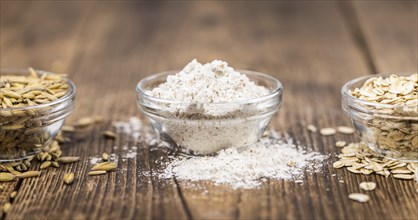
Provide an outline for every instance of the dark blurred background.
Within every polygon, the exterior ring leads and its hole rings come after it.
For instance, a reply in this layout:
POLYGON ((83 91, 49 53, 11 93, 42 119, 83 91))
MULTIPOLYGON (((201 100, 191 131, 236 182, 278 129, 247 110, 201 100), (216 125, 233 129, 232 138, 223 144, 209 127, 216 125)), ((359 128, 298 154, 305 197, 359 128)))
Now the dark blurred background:
MULTIPOLYGON (((314 105, 313 100, 320 99, 327 106, 339 108, 339 100, 334 97, 327 98, 319 94, 327 93, 338 94, 343 83, 357 76, 379 72, 402 71, 417 72, 417 1, 166 1, 17 1, 5 1, 1 0, 0 67, 32 67, 51 71, 68 73, 78 86, 79 92, 85 98, 79 98, 78 105, 95 104, 110 108, 122 108, 109 101, 121 97, 134 100, 136 83, 147 75, 166 70, 179 69, 195 57, 202 62, 208 62, 214 59, 221 59, 240 69, 249 69, 268 73, 277 77, 284 83, 288 95, 299 102, 288 101, 293 109, 314 105)), ((127 112, 132 113, 136 111, 133 104, 126 101, 127 112)))

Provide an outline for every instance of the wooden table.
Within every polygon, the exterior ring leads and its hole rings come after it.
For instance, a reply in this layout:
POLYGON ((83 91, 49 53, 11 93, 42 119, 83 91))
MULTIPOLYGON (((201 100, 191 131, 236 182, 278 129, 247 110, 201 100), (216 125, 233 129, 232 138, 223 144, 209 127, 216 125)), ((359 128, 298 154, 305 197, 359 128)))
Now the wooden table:
POLYGON ((334 155, 338 152, 334 145, 336 140, 359 141, 357 136, 338 135, 325 137, 307 132, 304 125, 309 123, 322 127, 349 125, 349 120, 342 111, 340 105, 340 89, 346 81, 359 76, 381 72, 417 72, 417 17, 417 1, 373 1, 335 2, 331 1, 235 2, 213 1, 142 2, 126 1, 121 2, 69 1, 1 1, 0 61, 1 67, 29 67, 68 73, 77 86, 76 109, 67 121, 68 125, 84 116, 105 116, 106 122, 87 131, 84 140, 74 141, 62 147, 65 154, 82 156, 83 161, 56 169, 50 169, 39 177, 0 184, 0 205, 10 201, 13 207, 4 217, 9 219, 202 219, 411 219, 418 216, 418 202, 417 183, 374 175, 367 176, 353 174, 343 169, 336 170, 331 166, 336 157, 330 156, 322 173, 306 174, 304 185, 288 181, 266 181, 259 189, 237 190, 207 182, 196 183, 199 187, 191 187, 184 181, 173 179, 164 180, 143 173, 156 173, 160 168, 154 159, 167 156, 162 152, 149 150, 147 146, 139 145, 137 158, 118 161, 119 169, 111 174, 97 177, 86 176, 90 169, 89 156, 99 156, 103 151, 119 154, 124 139, 106 140, 100 135, 103 130, 111 129, 111 121, 126 120, 132 116, 139 116, 135 101, 135 85, 140 79, 157 72, 180 68, 194 57, 205 63, 215 59, 226 60, 234 67, 268 73, 280 79, 285 88, 284 103, 280 112, 272 121, 271 126, 319 152, 334 155), (371 201, 363 204, 349 200, 347 194, 360 191, 358 184, 365 180, 377 182, 377 190, 369 193, 371 201), (76 172, 76 181, 69 186, 63 184, 62 178, 65 172, 76 172), (13 201, 8 196, 15 190, 19 193, 13 201))

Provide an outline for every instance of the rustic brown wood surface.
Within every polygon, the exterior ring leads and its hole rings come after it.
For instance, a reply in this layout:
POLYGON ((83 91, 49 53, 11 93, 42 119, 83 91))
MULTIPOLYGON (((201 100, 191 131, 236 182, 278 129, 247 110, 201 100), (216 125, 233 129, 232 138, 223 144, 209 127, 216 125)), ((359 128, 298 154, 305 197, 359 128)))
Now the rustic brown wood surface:
POLYGON ((125 1, 120 2, 70 1, 1 1, 0 25, 0 67, 27 67, 68 73, 77 86, 76 109, 68 119, 67 125, 84 116, 105 116, 106 122, 87 130, 62 148, 66 155, 76 155, 84 158, 81 162, 49 170, 39 177, 0 184, 0 205, 11 201, 12 209, 2 217, 9 219, 249 219, 414 219, 418 214, 418 185, 413 182, 373 175, 367 176, 353 174, 344 169, 337 170, 332 167, 337 151, 333 144, 338 140, 359 141, 356 135, 338 135, 326 137, 310 133, 304 128, 307 123, 321 127, 332 127, 351 124, 340 108, 340 89, 346 81, 359 76, 389 71, 417 72, 418 66, 418 24, 417 1, 366 1, 344 2, 322 1, 242 2, 205 1, 147 2, 125 1), (286 133, 310 149, 331 155, 321 173, 307 173, 303 184, 286 181, 268 180, 259 189, 237 190, 207 182, 190 183, 174 179, 163 180, 153 175, 162 167, 154 161, 161 157, 166 158, 166 153, 140 144, 137 157, 118 161, 118 170, 107 175, 91 177, 87 175, 91 167, 88 157, 98 157, 104 151, 120 155, 124 144, 128 144, 124 135, 114 141, 102 139, 101 132, 111 128, 111 122, 139 115, 135 101, 135 86, 140 79, 157 72, 180 68, 194 57, 206 62, 216 59, 226 60, 234 67, 268 73, 278 78, 285 85, 284 103, 280 112, 270 125, 280 132, 286 133), (370 192, 371 202, 361 204, 348 199, 348 193, 360 192, 358 184, 366 180, 377 182, 377 190, 370 192), (75 182, 69 186, 63 184, 62 177, 67 172, 75 172, 75 182), (13 190, 19 192, 13 200, 8 197, 13 190))

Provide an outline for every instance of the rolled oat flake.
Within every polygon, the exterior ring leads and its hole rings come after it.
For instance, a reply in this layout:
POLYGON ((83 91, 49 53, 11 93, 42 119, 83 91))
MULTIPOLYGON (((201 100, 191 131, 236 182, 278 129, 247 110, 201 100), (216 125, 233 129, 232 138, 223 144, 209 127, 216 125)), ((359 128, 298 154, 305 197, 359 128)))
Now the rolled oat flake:
POLYGON ((359 183, 361 184, 359 185, 361 189, 368 191, 371 191, 375 189, 376 187, 376 183, 372 182, 361 182, 363 183, 359 183))
POLYGON ((349 194, 349 197, 350 199, 361 203, 368 202, 370 198, 369 197, 368 195, 360 193, 351 193, 353 194, 349 194))

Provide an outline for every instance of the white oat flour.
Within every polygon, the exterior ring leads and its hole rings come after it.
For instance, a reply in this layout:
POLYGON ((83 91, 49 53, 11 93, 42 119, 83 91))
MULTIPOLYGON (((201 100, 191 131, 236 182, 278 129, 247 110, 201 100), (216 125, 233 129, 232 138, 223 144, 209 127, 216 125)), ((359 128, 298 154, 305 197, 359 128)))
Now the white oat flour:
POLYGON ((215 60, 212 63, 202 64, 195 60, 188 64, 180 72, 168 76, 165 82, 150 90, 146 91, 146 94, 155 97, 166 100, 177 101, 177 103, 161 106, 161 112, 167 120, 161 120, 162 128, 160 133, 165 133, 171 140, 184 149, 199 154, 209 154, 231 146, 243 146, 255 143, 260 135, 264 127, 268 124, 269 116, 260 117, 256 119, 249 119, 249 116, 259 115, 261 111, 266 111, 266 107, 255 104, 243 105, 237 102, 252 99, 268 95, 271 91, 269 89, 259 85, 249 79, 246 75, 236 71, 223 61, 215 60))
MULTIPOLYGON (((210 63, 204 64, 199 63, 195 58, 178 73, 167 77, 166 82, 153 89, 146 92, 149 95, 163 99, 170 100, 193 103, 215 103, 236 101, 245 100, 267 95, 269 91, 267 88, 257 85, 246 76, 246 75, 236 71, 225 62, 219 60, 215 60, 210 63)), ((217 109, 219 110, 218 114, 225 113, 222 109, 217 109)), ((211 112, 207 112, 209 115, 211 112)))

